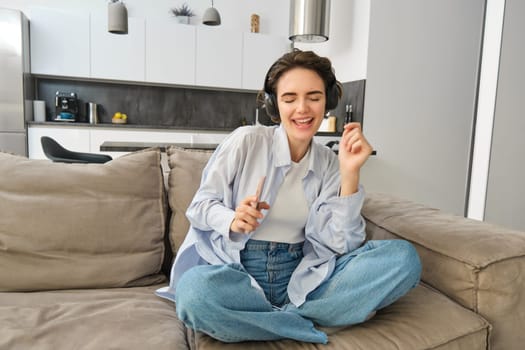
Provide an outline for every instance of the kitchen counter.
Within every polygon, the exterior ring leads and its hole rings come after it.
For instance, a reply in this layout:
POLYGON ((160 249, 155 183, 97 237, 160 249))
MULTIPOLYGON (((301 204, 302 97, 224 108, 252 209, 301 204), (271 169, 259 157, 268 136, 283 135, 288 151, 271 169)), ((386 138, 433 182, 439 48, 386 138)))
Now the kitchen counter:
MULTIPOLYGON (((33 126, 69 127, 78 127, 101 128, 112 128, 117 129, 128 128, 138 130, 136 129, 161 130, 179 131, 216 132, 230 132, 235 129, 225 129, 209 128, 172 126, 160 125, 125 124, 102 123, 94 124, 79 122, 72 122, 50 121, 42 122, 28 121, 26 125, 33 126)), ((315 136, 326 136, 330 137, 341 136, 343 132, 318 132, 315 136)))
POLYGON ((131 124, 127 124, 101 123, 95 124, 80 122, 72 122, 50 121, 42 122, 28 121, 27 124, 29 126, 40 126, 63 127, 71 127, 108 128, 122 129, 123 128, 138 129, 161 130, 171 130, 175 131, 179 130, 184 131, 199 131, 222 132, 230 132, 234 130, 232 129, 201 128, 191 127, 170 126, 162 125, 151 125, 131 124))
POLYGON ((132 152, 141 150, 149 148, 158 147, 163 152, 165 152, 167 147, 174 146, 187 149, 208 150, 215 150, 219 144, 205 143, 165 143, 143 142, 122 142, 104 141, 100 146, 100 151, 105 152, 132 152))
MULTIPOLYGON (((100 152, 132 152, 142 150, 144 149, 157 147, 160 148, 161 152, 165 152, 167 147, 174 146, 186 149, 205 150, 215 150, 219 144, 209 143, 164 143, 142 142, 120 142, 104 141, 100 146, 100 152)), ((377 155, 376 150, 373 150, 371 155, 377 155)), ((337 155, 338 150, 334 148, 334 151, 337 155)))

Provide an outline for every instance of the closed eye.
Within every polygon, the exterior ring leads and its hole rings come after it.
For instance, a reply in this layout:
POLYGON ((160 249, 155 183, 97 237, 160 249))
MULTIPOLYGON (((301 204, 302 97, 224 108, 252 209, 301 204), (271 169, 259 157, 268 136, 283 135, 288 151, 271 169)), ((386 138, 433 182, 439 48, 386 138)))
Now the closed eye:
MULTIPOLYGON (((309 101, 317 102, 320 101, 323 95, 324 94, 320 91, 312 91, 306 94, 309 101)), ((297 94, 293 93, 283 93, 285 94, 281 95, 281 100, 285 103, 291 103, 295 102, 297 98, 297 94)))
POLYGON ((323 95, 324 94, 320 91, 312 91, 307 94, 310 100, 313 101, 319 101, 323 95))

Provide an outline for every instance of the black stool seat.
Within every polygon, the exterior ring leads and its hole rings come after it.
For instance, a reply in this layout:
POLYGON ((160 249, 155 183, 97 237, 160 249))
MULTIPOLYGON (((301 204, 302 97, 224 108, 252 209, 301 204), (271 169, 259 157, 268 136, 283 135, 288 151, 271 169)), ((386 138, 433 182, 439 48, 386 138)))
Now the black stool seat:
POLYGON ((54 162, 73 163, 105 163, 113 159, 108 155, 70 151, 61 146, 60 144, 50 137, 46 136, 41 136, 41 142, 45 156, 54 162))

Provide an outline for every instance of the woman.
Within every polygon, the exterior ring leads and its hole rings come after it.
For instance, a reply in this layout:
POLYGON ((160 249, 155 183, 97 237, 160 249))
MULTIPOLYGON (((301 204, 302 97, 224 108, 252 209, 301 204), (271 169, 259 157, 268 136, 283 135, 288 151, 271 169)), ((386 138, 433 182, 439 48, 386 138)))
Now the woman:
POLYGON ((373 150, 362 133, 358 122, 344 125, 338 155, 313 140, 327 110, 334 109, 341 95, 341 84, 336 80, 330 61, 309 51, 294 50, 278 59, 269 70, 260 96, 267 111, 280 126, 251 126, 238 128, 217 148, 204 170, 200 187, 187 211, 191 227, 173 266, 169 292, 165 296, 175 300, 178 316, 187 326, 225 342, 290 338, 301 341, 324 343, 328 341, 326 334, 313 326, 342 326, 360 323, 371 317, 377 310, 389 305, 418 283, 421 269, 419 259, 413 247, 405 241, 365 241, 365 223, 360 213, 364 198, 363 188, 359 184, 359 171, 373 150))

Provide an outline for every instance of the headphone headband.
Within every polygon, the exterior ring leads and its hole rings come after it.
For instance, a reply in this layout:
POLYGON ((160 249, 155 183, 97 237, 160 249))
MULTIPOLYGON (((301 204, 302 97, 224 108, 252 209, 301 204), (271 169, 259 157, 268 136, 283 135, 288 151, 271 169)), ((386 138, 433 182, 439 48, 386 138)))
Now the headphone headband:
MULTIPOLYGON (((277 97, 273 91, 271 91, 269 83, 270 78, 270 74, 277 62, 275 62, 270 68, 267 73, 265 77, 264 84, 264 105, 267 114, 271 117, 272 121, 276 122, 280 122, 280 117, 278 109, 277 97)), ((335 109, 339 101, 340 95, 340 89, 334 76, 332 81, 327 85, 325 90, 326 98, 325 112, 330 110, 335 109)))

